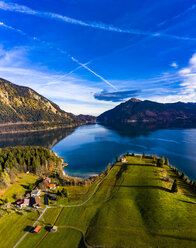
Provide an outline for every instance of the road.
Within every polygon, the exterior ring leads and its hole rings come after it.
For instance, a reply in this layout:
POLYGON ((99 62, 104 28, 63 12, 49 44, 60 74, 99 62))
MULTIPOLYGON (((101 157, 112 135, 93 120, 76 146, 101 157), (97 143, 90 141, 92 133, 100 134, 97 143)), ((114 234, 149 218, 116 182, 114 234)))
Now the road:
MULTIPOLYGON (((19 244, 27 235, 31 229, 32 227, 21 237, 21 239, 12 247, 15 248, 19 245, 19 244)), ((47 205, 46 207, 42 212, 38 219, 34 222, 32 226, 35 226, 42 217, 46 211, 48 207, 47 205)))
MULTIPOLYGON (((88 199, 83 202, 78 204, 68 205, 53 206, 49 206, 47 205, 45 209, 42 212, 42 213, 32 226, 35 226, 42 217, 48 208, 54 208, 61 207, 65 208, 72 207, 78 207, 82 206, 87 203, 87 202, 91 200, 92 196, 93 197, 97 190, 99 186, 103 181, 104 180, 105 180, 109 173, 107 175, 103 177, 99 183, 98 182, 94 189, 92 193, 89 197, 88 199)), ((78 229, 74 227, 71 228, 80 231, 82 233, 84 242, 87 247, 89 248, 93 248, 93 246, 90 246, 85 239, 85 235, 83 231, 78 229)), ((29 233, 30 229, 21 237, 21 239, 12 247, 15 248, 16 248, 27 235, 29 233)), ((112 170, 111 168, 110 172, 112 170)))

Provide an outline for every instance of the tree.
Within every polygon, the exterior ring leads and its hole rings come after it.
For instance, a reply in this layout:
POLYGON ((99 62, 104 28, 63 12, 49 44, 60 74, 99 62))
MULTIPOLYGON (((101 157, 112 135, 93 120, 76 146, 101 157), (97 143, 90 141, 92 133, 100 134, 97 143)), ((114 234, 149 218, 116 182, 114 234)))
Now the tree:
POLYGON ((169 166, 169 161, 167 157, 165 160, 165 165, 169 166))
POLYGON ((175 179, 172 186, 171 191, 171 192, 176 193, 178 192, 177 182, 176 179, 175 179))
POLYGON ((119 159, 117 154, 116 157, 116 162, 119 162, 119 159))
POLYGON ((142 158, 145 158, 145 153, 143 152, 142 158))
POLYGON ((111 164, 109 162, 106 168, 106 170, 107 174, 108 174, 111 168, 111 164))
POLYGON ((183 181, 184 179, 185 181, 186 177, 185 173, 182 173, 180 177, 183 181))
POLYGON ((164 163, 164 160, 161 158, 160 157, 157 161, 157 166, 159 167, 163 167, 164 163))

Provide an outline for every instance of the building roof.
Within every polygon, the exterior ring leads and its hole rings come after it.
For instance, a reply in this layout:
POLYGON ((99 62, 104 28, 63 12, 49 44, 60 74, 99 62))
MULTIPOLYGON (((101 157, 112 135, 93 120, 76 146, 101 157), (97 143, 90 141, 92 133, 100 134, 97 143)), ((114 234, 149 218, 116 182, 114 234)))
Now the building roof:
POLYGON ((49 183, 50 183, 50 179, 51 178, 47 177, 43 180, 45 181, 49 183))
POLYGON ((37 233, 41 230, 41 226, 36 226, 34 230, 33 231, 37 233))
POLYGON ((24 200, 19 200, 15 203, 18 205, 25 203, 24 202, 24 200))
POLYGON ((24 204, 29 205, 30 201, 30 199, 29 198, 25 198, 24 200, 24 204))
POLYGON ((41 205, 40 198, 41 197, 36 196, 35 199, 35 204, 37 204, 41 205))
POLYGON ((57 185, 53 184, 49 184, 49 187, 55 187, 57 185))
POLYGON ((40 190, 33 190, 32 189, 31 194, 39 194, 40 192, 40 190))

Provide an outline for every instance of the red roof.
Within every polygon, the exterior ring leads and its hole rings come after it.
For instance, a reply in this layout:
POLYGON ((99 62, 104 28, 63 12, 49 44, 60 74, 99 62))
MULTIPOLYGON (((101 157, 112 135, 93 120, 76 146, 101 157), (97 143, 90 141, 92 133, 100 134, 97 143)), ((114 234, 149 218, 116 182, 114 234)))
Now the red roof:
POLYGON ((36 226, 34 230, 34 232, 38 233, 41 229, 41 226, 36 226))
POLYGON ((55 184, 49 184, 49 187, 55 187, 55 184))
POLYGON ((19 200, 15 203, 18 205, 25 203, 24 202, 24 200, 19 200))

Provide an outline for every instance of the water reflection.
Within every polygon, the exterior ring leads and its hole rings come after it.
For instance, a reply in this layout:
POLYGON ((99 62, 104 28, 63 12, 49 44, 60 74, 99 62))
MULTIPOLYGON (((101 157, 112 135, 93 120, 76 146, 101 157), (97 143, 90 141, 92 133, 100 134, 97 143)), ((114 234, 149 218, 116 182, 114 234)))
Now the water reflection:
POLYGON ((76 176, 86 177, 90 175, 98 173, 104 170, 108 162, 112 162, 116 156, 129 151, 130 152, 163 155, 169 158, 171 164, 183 171, 192 179, 196 179, 196 129, 190 124, 181 123, 181 127, 177 129, 175 125, 153 125, 143 124, 139 126, 135 125, 107 126, 98 124, 92 125, 87 125, 76 128, 68 129, 50 130, 52 131, 23 134, 18 134, 0 135, 0 147, 30 145, 39 145, 54 150, 59 156, 64 157, 69 166, 65 169, 69 175, 76 176))
POLYGON ((17 133, 9 134, 1 134, 0 137, 0 147, 21 146, 29 146, 33 145, 38 146, 42 146, 47 148, 50 149, 57 143, 69 135, 74 131, 74 128, 71 128, 67 129, 59 129, 47 131, 39 132, 21 133, 15 134, 17 133))

